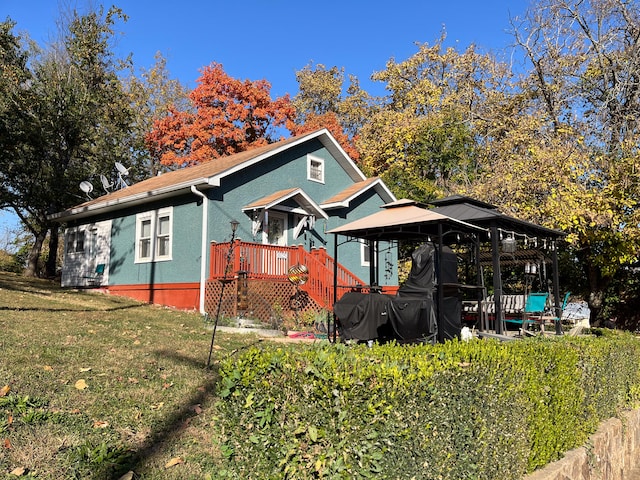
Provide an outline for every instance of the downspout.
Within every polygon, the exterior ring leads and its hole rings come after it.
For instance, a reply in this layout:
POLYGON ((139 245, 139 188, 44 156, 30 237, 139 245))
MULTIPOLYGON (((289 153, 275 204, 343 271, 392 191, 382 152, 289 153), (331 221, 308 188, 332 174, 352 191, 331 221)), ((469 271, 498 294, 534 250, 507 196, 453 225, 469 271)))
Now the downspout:
POLYGON ((208 218, 208 197, 196 188, 194 184, 191 187, 191 192, 203 199, 202 212, 201 250, 200 286, 199 297, 199 312, 204 315, 206 313, 205 308, 205 292, 206 286, 207 264, 206 260, 207 256, 208 218))

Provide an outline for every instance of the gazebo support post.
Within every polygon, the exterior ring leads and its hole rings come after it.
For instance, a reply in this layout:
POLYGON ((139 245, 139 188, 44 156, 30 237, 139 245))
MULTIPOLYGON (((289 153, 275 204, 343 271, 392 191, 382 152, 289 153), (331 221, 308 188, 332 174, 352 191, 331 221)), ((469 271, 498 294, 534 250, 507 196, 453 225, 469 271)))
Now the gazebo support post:
POLYGON ((562 307, 560 303, 559 278, 559 269, 558 262, 557 245, 554 239, 551 244, 552 251, 553 273, 554 304, 555 330, 556 335, 563 335, 561 318, 562 314, 562 307))
POLYGON ((503 317, 501 297, 502 297, 502 287, 500 263, 499 236, 498 229, 495 223, 492 223, 491 228, 492 259, 493 269, 493 278, 495 314, 494 327, 496 333, 502 335, 503 333, 503 317))
POLYGON ((438 238, 436 255, 437 253, 436 271, 437 285, 436 283, 437 295, 437 336, 439 344, 444 342, 443 316, 443 303, 444 291, 442 283, 442 264, 443 258, 442 254, 443 246, 443 232, 442 223, 439 222, 437 226, 437 230, 438 238))
MULTIPOLYGON (((473 236, 474 240, 475 257, 476 279, 476 284, 480 286, 484 286, 483 274, 480 263, 480 237, 477 233, 473 236)), ((477 300, 478 324, 480 329, 482 329, 482 324, 483 308, 482 303, 485 299, 485 295, 484 288, 482 288, 477 290, 477 300)))
POLYGON ((369 248, 369 277, 370 293, 373 293, 373 286, 376 285, 377 287, 377 279, 376 270, 377 264, 376 259, 377 242, 374 240, 366 240, 369 248))

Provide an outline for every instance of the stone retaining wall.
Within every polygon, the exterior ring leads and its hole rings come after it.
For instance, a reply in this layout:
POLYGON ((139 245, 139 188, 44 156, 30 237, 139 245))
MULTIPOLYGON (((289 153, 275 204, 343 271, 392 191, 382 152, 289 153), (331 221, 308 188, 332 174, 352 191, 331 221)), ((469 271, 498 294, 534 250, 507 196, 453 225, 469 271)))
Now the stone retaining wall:
POLYGON ((591 436, 586 446, 575 449, 567 453, 564 458, 548 465, 544 468, 526 476, 524 480, 630 480, 635 479, 637 469, 640 465, 640 409, 623 413, 620 418, 612 418, 602 423, 596 433, 591 436))

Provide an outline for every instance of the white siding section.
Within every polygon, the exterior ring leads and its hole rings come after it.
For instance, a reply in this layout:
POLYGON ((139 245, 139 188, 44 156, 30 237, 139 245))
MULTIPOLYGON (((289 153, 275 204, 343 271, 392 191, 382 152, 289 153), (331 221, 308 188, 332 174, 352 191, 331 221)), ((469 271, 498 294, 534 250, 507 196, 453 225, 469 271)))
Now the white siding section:
POLYGON ((61 281, 62 287, 94 287, 108 285, 112 220, 99 222, 68 228, 65 232, 64 239, 65 245, 61 281), (68 248, 68 242, 73 241, 78 237, 77 232, 84 232, 84 247, 80 252, 75 248, 68 248), (104 265, 102 274, 99 273, 100 265, 104 265))

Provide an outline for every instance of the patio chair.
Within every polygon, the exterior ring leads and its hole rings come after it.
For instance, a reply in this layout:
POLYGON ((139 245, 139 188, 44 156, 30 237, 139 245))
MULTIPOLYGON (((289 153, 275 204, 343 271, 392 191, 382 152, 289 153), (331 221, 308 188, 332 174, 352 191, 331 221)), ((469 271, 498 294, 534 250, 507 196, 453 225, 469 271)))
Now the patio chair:
POLYGON ((542 317, 541 320, 542 325, 547 322, 551 323, 555 325, 557 322, 562 320, 563 314, 564 311, 568 302, 569 297, 571 293, 570 291, 565 293, 562 301, 559 312, 557 312, 555 307, 550 308, 550 314, 542 317), (555 314, 558 313, 558 315, 555 314))
POLYGON ((105 270, 106 265, 102 263, 96 266, 94 274, 89 276, 84 276, 83 278, 87 279, 87 283, 92 286, 98 285, 101 283, 105 270))
POLYGON ((530 333, 527 328, 530 324, 539 323, 541 329, 541 333, 544 334, 544 326, 543 317, 546 307, 549 295, 549 293, 535 292, 531 292, 527 297, 523 313, 521 333, 524 335, 526 333, 530 333))

